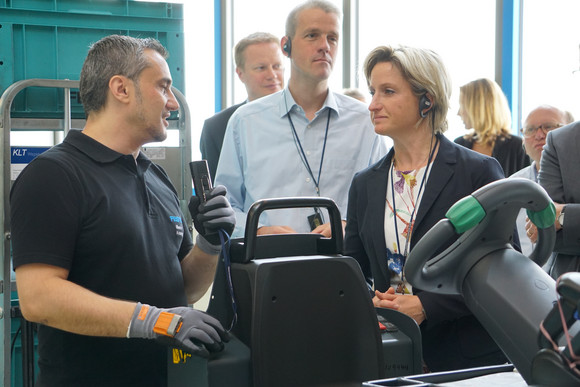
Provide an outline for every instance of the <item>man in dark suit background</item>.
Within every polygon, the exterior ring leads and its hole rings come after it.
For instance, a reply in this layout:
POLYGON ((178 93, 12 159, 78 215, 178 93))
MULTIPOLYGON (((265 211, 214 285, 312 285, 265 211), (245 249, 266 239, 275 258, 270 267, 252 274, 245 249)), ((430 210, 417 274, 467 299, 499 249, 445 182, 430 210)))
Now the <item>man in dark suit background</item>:
MULTIPOLYGON (((549 273, 555 280, 563 273, 574 271, 580 271, 580 206, 579 202, 580 192, 580 182, 576 168, 578 161, 578 151, 580 147, 580 120, 548 133, 540 161, 539 182, 555 203, 556 211, 555 227, 557 232, 557 238, 554 248, 555 256, 551 264, 548 268, 549 273)), ((530 222, 526 222, 526 230, 533 243, 537 240, 537 228, 530 222)))
POLYGON ((203 159, 207 160, 211 175, 213 180, 215 176, 226 128, 229 119, 236 109, 245 103, 273 93, 284 88, 284 72, 283 59, 278 38, 270 33, 258 32, 249 35, 238 42, 234 49, 234 58, 236 66, 236 72, 240 80, 245 85, 248 96, 247 100, 239 104, 234 105, 205 120, 200 140, 200 149, 203 159))

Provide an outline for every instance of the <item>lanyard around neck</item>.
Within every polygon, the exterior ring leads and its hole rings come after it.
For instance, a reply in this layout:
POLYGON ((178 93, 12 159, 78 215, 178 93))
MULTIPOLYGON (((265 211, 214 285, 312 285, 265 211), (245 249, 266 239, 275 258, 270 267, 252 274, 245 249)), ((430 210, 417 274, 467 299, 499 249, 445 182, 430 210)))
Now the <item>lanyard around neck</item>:
POLYGON ((323 162, 324 158, 330 119, 332 109, 328 108, 328 114, 326 126, 323 146, 318 173, 318 179, 315 178, 305 153, 302 146, 296 130, 292 120, 290 116, 290 113, 287 109, 287 115, 292 131, 295 142, 297 148, 302 161, 313 181, 314 182, 317 195, 320 196, 320 179, 323 162))
POLYGON ((405 239, 405 249, 403 253, 400 248, 399 239, 398 229, 397 222, 397 216, 395 200, 394 177, 393 173, 394 167, 394 154, 390 170, 390 177, 391 189, 393 204, 392 202, 394 224, 395 230, 395 236, 398 250, 399 254, 401 254, 406 257, 408 252, 409 241, 414 230, 414 226, 413 221, 418 203, 420 199, 423 188, 431 165, 434 152, 438 144, 439 139, 437 138, 434 146, 430 153, 425 171, 423 176, 421 182, 412 212, 410 217, 407 235, 405 239))

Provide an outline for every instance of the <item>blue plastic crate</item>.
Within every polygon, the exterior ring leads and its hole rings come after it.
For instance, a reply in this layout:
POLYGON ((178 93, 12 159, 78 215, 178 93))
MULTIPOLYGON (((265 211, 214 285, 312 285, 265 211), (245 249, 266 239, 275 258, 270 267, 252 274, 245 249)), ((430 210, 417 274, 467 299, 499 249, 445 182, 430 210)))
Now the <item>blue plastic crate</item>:
MULTIPOLYGON (((78 80, 84 59, 90 45, 101 38, 111 34, 119 34, 137 37, 152 37, 157 39, 170 51, 168 62, 176 88, 184 90, 184 80, 183 6, 179 4, 140 2, 128 0, 108 0, 102 1, 80 0, 0 0, 0 93, 16 81, 33 78, 78 80)), ((63 91, 43 88, 29 88, 19 94, 12 105, 12 116, 31 118, 60 118, 63 114, 63 91)), ((78 97, 78 90, 71 90, 71 110, 73 118, 84 118, 84 111, 78 97)))

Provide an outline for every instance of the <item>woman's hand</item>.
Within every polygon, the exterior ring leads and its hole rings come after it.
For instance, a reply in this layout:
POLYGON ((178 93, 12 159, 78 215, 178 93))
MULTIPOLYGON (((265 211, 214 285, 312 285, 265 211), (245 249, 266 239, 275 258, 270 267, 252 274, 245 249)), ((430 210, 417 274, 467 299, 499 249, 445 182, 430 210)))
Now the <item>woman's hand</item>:
POLYGON ((420 325, 426 318, 421 301, 416 295, 405 295, 395 294, 394 288, 390 287, 385 293, 375 290, 375 297, 373 297, 373 303, 375 307, 387 308, 397 310, 409 316, 415 320, 420 325))

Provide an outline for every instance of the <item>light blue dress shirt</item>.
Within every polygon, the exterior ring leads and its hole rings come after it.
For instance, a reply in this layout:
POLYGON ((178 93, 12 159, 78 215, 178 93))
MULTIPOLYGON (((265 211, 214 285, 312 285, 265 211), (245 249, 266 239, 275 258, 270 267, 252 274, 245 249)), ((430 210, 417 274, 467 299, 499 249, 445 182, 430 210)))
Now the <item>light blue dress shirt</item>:
MULTIPOLYGON (((332 198, 339 208, 342 218, 346 218, 348 191, 354 174, 378 161, 387 151, 386 141, 375 133, 366 105, 350 97, 329 91, 323 106, 311 122, 307 119, 302 108, 296 104, 288 88, 251 102, 241 107, 233 114, 228 123, 214 183, 226 186, 228 198, 236 214, 236 228, 232 236, 239 237, 244 235, 247 211, 256 200, 270 198, 317 196, 315 183, 301 159, 298 144, 294 138, 288 118, 289 113, 314 177, 318 179, 329 109, 331 110, 328 133, 320 177, 320 196, 332 198)), ((312 208, 265 211, 260 219, 260 225, 290 226, 298 232, 311 232, 307 217, 315 213, 312 208)), ((328 222, 328 214, 324 213, 324 221, 328 222)))

